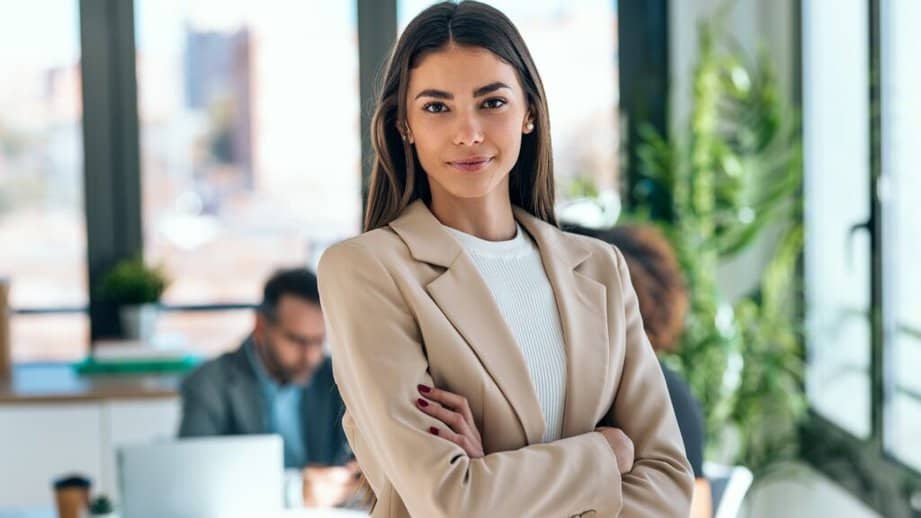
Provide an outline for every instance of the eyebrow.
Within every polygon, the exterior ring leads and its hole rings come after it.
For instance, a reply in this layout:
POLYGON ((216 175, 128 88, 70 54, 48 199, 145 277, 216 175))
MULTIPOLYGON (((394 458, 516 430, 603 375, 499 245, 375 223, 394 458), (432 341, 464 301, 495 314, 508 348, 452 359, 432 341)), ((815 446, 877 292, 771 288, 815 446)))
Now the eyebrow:
MULTIPOLYGON (((511 87, 504 83, 499 81, 477 88, 473 92, 473 97, 479 97, 493 92, 502 88, 511 89, 511 87)), ((420 92, 415 98, 416 99, 423 97, 430 97, 438 99, 451 100, 454 98, 454 94, 442 90, 432 89, 427 89, 420 92)))

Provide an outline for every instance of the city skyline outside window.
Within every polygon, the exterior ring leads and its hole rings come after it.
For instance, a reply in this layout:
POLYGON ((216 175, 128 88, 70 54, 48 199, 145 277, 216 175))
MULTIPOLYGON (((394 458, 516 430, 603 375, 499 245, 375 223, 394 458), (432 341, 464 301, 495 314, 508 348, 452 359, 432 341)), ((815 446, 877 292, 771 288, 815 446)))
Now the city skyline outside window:
MULTIPOLYGON (((325 246, 360 232, 360 152, 357 26, 353 2, 293 3, 280 7, 248 2, 139 0, 136 4, 137 71, 141 135, 144 255, 149 263, 163 264, 174 280, 162 299, 165 305, 209 305, 227 303, 259 303, 263 282, 279 267, 314 266, 325 246)), ((251 326, 251 315, 246 311, 168 312, 159 319, 160 334, 209 354, 235 346, 251 326)))

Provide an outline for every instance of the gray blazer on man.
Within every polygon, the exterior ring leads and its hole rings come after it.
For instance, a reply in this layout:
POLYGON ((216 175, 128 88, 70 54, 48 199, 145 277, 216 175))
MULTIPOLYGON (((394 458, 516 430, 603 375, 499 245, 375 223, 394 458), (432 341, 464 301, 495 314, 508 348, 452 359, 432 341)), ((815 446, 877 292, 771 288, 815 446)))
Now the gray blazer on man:
MULTIPOLYGON (((181 387, 183 409, 179 437, 257 434, 269 433, 268 415, 258 380, 244 348, 242 347, 205 363, 187 377, 181 387)), ((351 455, 341 424, 344 406, 333 378, 330 360, 328 356, 314 374, 302 397, 301 410, 305 448, 310 464, 339 465, 348 461, 351 455)))

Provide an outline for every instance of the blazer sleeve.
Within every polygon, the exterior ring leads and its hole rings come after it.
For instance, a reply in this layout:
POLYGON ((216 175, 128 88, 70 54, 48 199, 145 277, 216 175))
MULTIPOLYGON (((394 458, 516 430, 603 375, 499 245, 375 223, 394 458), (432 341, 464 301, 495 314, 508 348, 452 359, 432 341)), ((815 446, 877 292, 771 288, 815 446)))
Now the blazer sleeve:
POLYGON ((440 422, 417 409, 413 402, 418 396, 417 383, 432 384, 419 328, 391 272, 363 244, 351 241, 332 246, 322 257, 318 269, 321 298, 333 355, 334 374, 347 408, 363 440, 362 451, 369 451, 411 515, 429 518, 516 516, 575 517, 594 509, 594 516, 617 516, 621 507, 620 477, 615 457, 604 436, 595 432, 472 459, 458 446, 426 431, 440 422))
POLYGON ((633 469, 622 477, 623 508, 620 516, 627 517, 650 516, 650 509, 656 509, 655 516, 684 517, 689 516, 693 486, 693 474, 686 456, 680 433, 661 369, 644 329, 637 299, 625 261, 620 251, 613 247, 609 247, 614 253, 623 301, 622 308, 613 309, 622 312, 625 331, 625 347, 622 373, 613 404, 606 417, 605 424, 620 427, 635 444, 635 459, 633 469))
POLYGON ((207 364, 194 372, 182 382, 180 389, 182 412, 178 436, 182 438, 221 435, 225 432, 220 407, 220 396, 212 385, 207 364))

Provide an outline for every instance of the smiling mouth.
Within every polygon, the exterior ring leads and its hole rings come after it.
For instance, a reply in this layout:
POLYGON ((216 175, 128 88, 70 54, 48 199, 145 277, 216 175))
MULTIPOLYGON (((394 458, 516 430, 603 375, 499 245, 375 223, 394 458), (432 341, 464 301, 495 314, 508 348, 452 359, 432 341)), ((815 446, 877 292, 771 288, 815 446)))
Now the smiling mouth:
POLYGON ((471 159, 447 162, 454 168, 466 172, 473 172, 478 171, 484 168, 493 161, 493 157, 479 157, 471 159))

